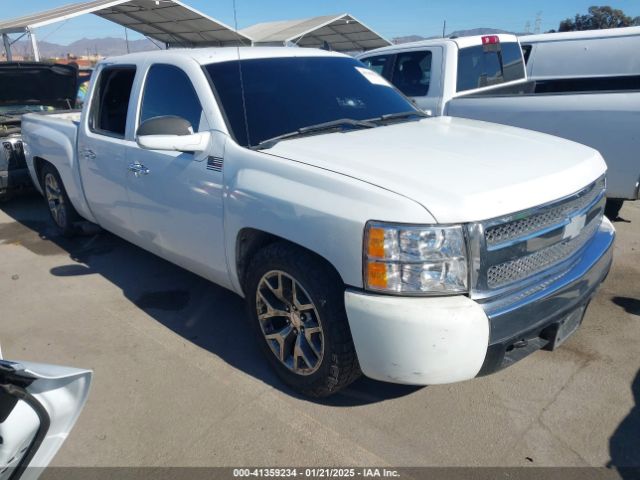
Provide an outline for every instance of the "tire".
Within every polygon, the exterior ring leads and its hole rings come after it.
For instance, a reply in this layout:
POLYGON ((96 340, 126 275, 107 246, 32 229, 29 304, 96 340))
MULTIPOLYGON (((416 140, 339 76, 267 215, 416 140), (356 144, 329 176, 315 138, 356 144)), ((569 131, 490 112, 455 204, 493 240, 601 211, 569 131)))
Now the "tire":
POLYGON ((41 184, 51 217, 55 225, 62 235, 66 237, 74 236, 77 233, 76 224, 82 219, 71 203, 58 172, 51 164, 46 164, 42 166, 41 175, 41 184))
POLYGON ((607 199, 605 207, 605 214, 608 219, 612 221, 618 219, 620 211, 623 205, 624 201, 623 199, 607 199))
POLYGON ((322 261, 307 251, 283 242, 278 242, 270 245, 259 251, 250 262, 246 277, 245 290, 250 321, 259 343, 268 361, 282 380, 294 390, 304 395, 314 397, 326 397, 349 385, 361 375, 344 305, 344 287, 337 274, 322 261))

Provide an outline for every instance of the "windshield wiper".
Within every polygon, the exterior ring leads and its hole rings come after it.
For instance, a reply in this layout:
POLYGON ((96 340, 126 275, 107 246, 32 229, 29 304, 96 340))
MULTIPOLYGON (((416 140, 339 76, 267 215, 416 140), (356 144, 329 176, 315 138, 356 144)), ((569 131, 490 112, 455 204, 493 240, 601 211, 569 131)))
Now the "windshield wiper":
POLYGON ((256 150, 270 148, 280 141, 288 139, 331 130, 342 129, 345 127, 360 128, 374 128, 377 126, 369 120, 357 120, 348 118, 344 118, 308 126, 300 128, 296 131, 290 132, 262 141, 251 148, 256 150))
POLYGON ((399 119, 403 119, 413 117, 427 118, 431 116, 421 110, 410 110, 412 111, 407 111, 388 114, 383 115, 378 117, 367 119, 367 121, 372 122, 387 121, 399 119))

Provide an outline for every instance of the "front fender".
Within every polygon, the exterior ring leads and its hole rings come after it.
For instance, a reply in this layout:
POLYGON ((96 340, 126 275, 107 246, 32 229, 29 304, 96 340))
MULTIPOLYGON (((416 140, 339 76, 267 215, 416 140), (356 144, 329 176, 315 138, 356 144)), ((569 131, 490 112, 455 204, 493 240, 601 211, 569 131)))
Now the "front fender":
POLYGON ((245 149, 230 141, 225 154, 225 244, 231 281, 236 291, 242 293, 236 262, 236 248, 238 235, 244 228, 251 228, 278 236, 306 248, 327 260, 337 271, 346 285, 362 288, 362 255, 364 227, 367 221, 373 220, 408 223, 433 223, 434 219, 421 205, 405 197, 351 177, 295 161, 245 149))

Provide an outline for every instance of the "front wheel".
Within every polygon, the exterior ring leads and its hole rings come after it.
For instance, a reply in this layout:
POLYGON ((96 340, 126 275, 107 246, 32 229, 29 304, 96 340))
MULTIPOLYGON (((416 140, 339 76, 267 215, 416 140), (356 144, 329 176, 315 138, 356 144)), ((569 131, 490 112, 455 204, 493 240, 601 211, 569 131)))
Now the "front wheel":
POLYGON ((41 176, 41 183, 43 191, 49 210, 51 216, 56 226, 64 236, 70 237, 76 233, 75 225, 81 218, 71 203, 69 199, 58 172, 51 164, 45 164, 42 169, 41 176))
POLYGON ((295 390, 308 396, 323 397, 333 394, 358 378, 360 372, 344 306, 344 289, 342 283, 335 273, 321 260, 304 250, 286 243, 275 243, 261 250, 250 263, 245 290, 251 323, 268 361, 283 381, 295 390))

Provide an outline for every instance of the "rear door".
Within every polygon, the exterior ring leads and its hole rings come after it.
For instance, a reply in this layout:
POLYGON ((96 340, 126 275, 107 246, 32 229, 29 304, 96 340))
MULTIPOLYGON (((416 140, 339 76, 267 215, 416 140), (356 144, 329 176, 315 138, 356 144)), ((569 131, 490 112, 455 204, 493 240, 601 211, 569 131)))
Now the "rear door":
MULTIPOLYGON (((398 53, 395 60, 390 80, 402 93, 413 99, 420 108, 431 113, 437 111, 441 95, 440 77, 434 74, 434 66, 442 61, 442 48, 429 48, 398 53)), ((440 71, 436 67, 435 71, 440 71)))
POLYGON ((362 59, 361 60, 368 68, 374 71, 388 80, 391 78, 391 74, 395 57, 395 53, 387 53, 389 54, 378 55, 362 59))
POLYGON ((126 192, 127 166, 125 156, 126 147, 134 142, 126 137, 127 125, 136 70, 134 66, 113 65, 102 68, 91 96, 90 105, 81 125, 78 136, 78 159, 85 195, 91 211, 102 227, 126 238, 131 225, 131 221, 126 192))
MULTIPOLYGON (((165 258, 222 285, 229 284, 223 238, 223 183, 222 160, 226 136, 212 131, 212 144, 209 151, 202 153, 146 150, 133 143, 127 145, 126 152, 127 164, 133 169, 142 169, 142 173, 129 172, 127 179, 128 192, 137 243, 165 258)), ((211 105, 213 97, 211 88, 201 68, 193 62, 176 60, 176 64, 153 64, 148 67, 142 86, 136 128, 146 120, 163 116, 175 116, 185 119, 190 123, 194 133, 213 130, 204 106, 211 105)))
POLYGON ((418 48, 411 49, 411 50, 368 57, 361 60, 366 66, 380 74, 384 77, 405 95, 413 100, 419 108, 432 113, 437 113, 441 102, 442 90, 441 77, 442 47, 418 48))

